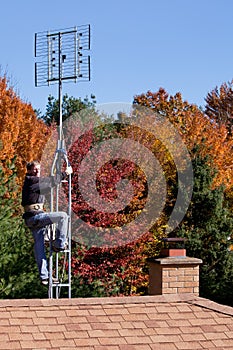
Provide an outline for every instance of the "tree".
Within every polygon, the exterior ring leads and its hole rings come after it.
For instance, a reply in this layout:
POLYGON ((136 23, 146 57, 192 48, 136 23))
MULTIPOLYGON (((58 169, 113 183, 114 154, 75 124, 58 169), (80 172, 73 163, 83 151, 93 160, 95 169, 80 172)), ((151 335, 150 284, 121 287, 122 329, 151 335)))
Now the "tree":
MULTIPOLYGON (((72 209, 77 218, 78 223, 82 220, 89 224, 83 227, 72 222, 72 232, 73 238, 77 238, 79 244, 73 244, 73 252, 72 263, 74 278, 74 286, 72 294, 78 296, 86 295, 90 296, 97 295, 130 294, 145 291, 147 280, 146 271, 142 268, 145 264, 145 256, 142 251, 148 240, 143 237, 140 241, 135 241, 135 232, 130 232, 130 243, 126 244, 125 237, 121 232, 121 226, 139 213, 145 202, 147 188, 146 190, 145 176, 138 166, 129 161, 118 158, 105 162, 98 171, 96 179, 96 186, 100 196, 110 204, 118 195, 117 183, 122 179, 128 179, 133 185, 135 193, 131 204, 117 213, 102 212, 96 210, 86 203, 80 192, 79 185, 80 175, 79 166, 90 150, 102 142, 110 140, 115 137, 119 139, 124 139, 126 133, 138 134, 138 140, 142 140, 149 147, 154 148, 159 152, 161 159, 165 157, 166 151, 159 144, 156 148, 153 140, 146 140, 136 129, 128 130, 104 116, 104 122, 101 116, 94 112, 89 120, 90 112, 87 107, 78 114, 74 113, 73 118, 68 118, 64 123, 66 145, 68 150, 68 157, 74 171, 72 178, 72 209), (106 228, 106 232, 102 235, 92 237, 90 227, 93 225, 106 228), (114 236, 107 230, 112 227, 118 229, 119 235, 114 236), (91 122, 85 128, 86 132, 82 132, 82 125, 91 122), (110 243, 110 247, 105 246, 105 242, 110 243), (76 126, 76 117, 79 121, 76 126)), ((86 193, 89 189, 88 179, 84 178, 86 193)), ((105 154, 112 152, 110 147, 105 154)), ((93 169, 87 168, 89 172, 93 169)), ((95 158, 95 163, 99 159, 95 158)), ((157 188, 155 184, 155 192, 157 188)))
POLYGON ((142 294, 146 291, 148 280, 147 272, 145 268, 145 263, 146 255, 142 253, 147 238, 145 237, 137 242, 114 248, 103 248, 93 247, 89 249, 82 245, 76 244, 74 247, 76 253, 72 256, 73 276, 73 289, 72 294, 76 297, 110 296, 123 295, 142 294))
POLYGON ((220 88, 216 87, 212 91, 208 93, 205 99, 206 103, 205 108, 205 113, 209 116, 210 120, 214 120, 220 126, 225 125, 228 131, 228 138, 232 138, 233 124, 233 80, 227 83, 223 83, 220 88))
MULTIPOLYGON (((95 100, 95 96, 91 94, 91 101, 89 101, 87 97, 83 101, 79 98, 69 97, 66 93, 62 98, 62 117, 63 121, 64 121, 71 116, 76 113, 78 113, 82 110, 86 108, 90 109, 94 108, 96 102, 95 100)), ((45 115, 39 117, 43 120, 44 120, 47 125, 50 125, 54 123, 58 125, 59 125, 60 116, 59 109, 59 100, 54 98, 53 96, 49 95, 48 100, 47 106, 46 107, 46 111, 45 115)))
MULTIPOLYGON (((146 279, 145 274, 142 270, 143 261, 142 256, 142 246, 137 243, 133 243, 125 244, 125 236, 121 234, 120 227, 124 221, 128 219, 134 215, 134 209, 129 207, 121 212, 115 213, 102 212, 95 209, 88 205, 81 193, 79 188, 80 172, 80 165, 82 161, 91 149, 100 142, 108 140, 112 137, 122 137, 121 132, 117 125, 111 124, 105 125, 100 123, 99 127, 94 127, 77 139, 72 145, 68 153, 70 161, 74 170, 73 178, 72 197, 72 208, 74 212, 86 225, 79 224, 77 228, 73 225, 73 236, 78 238, 78 244, 74 244, 72 263, 74 276, 74 295, 79 296, 94 296, 132 294, 139 291, 146 279), (94 226, 106 228, 106 233, 96 236, 91 234, 91 226, 94 226), (119 235, 112 235, 107 229, 113 227, 119 227, 119 235)), ((97 189, 101 197, 105 199, 109 204, 117 197, 117 192, 116 185, 121 178, 129 178, 133 181, 140 180, 144 181, 143 175, 135 167, 132 163, 118 159, 113 159, 106 163, 99 169, 96 180, 97 189)), ((135 201, 138 200, 140 190, 138 187, 138 194, 135 194, 135 201)), ((89 188, 88 183, 85 186, 87 194, 89 188)), ((105 151, 111 151, 111 147, 105 151)), ((92 169, 87 169, 88 173, 92 169)), ((133 237, 133 231, 130 236, 133 237)), ((89 180, 84 178, 84 181, 89 180)))
POLYGON ((214 120, 212 120, 195 105, 194 105, 182 100, 182 97, 180 93, 175 94, 175 96, 170 96, 164 89, 160 88, 158 92, 153 93, 149 90, 146 94, 142 94, 134 97, 134 104, 145 106, 160 114, 164 115, 178 130, 192 157, 192 150, 194 150, 197 145, 203 145, 203 141, 206 146, 200 146, 198 150, 203 158, 208 154, 212 160, 214 165, 218 170, 218 172, 213 182, 213 186, 218 186, 223 183, 228 191, 233 185, 232 169, 233 163, 232 155, 233 139, 228 137, 228 130, 225 124, 218 125, 214 120))
POLYGON ((50 134, 49 128, 45 125, 43 121, 39 121, 36 116, 31 105, 27 103, 22 102, 20 98, 17 96, 12 87, 10 87, 6 77, 2 78, 0 76, 0 164, 4 171, 11 174, 11 169, 6 165, 10 162, 17 156, 15 162, 18 177, 16 181, 20 184, 22 183, 25 172, 25 166, 27 162, 36 159, 40 159, 45 144, 50 134))
POLYGON ((213 189, 212 184, 213 180, 216 175, 216 170, 209 165, 210 161, 207 157, 205 159, 198 156, 193 160, 194 176, 194 187, 192 199, 188 212, 181 226, 177 231, 177 235, 187 238, 186 247, 188 256, 192 256, 204 260, 200 268, 200 295, 213 300, 233 306, 233 255, 229 248, 231 243, 229 239, 233 228, 233 218, 230 212, 224 205, 224 187, 220 186, 213 189))
POLYGON ((188 104, 179 93, 174 96, 169 96, 165 89, 160 89, 156 94, 149 91, 145 94, 134 97, 134 105, 143 105, 164 116, 176 127, 188 149, 193 163, 194 175, 194 187, 193 194, 189 209, 181 224, 174 234, 186 236, 187 240, 186 244, 188 255, 201 258, 204 262, 201 268, 201 282, 200 280, 201 295, 216 300, 227 303, 232 295, 232 285, 233 257, 229 250, 230 241, 229 238, 232 238, 232 214, 229 208, 232 203, 232 190, 233 186, 232 169, 232 139, 229 135, 229 125, 222 122, 217 121, 201 111, 197 106, 188 104))
MULTIPOLYGON (((233 80, 227 83, 223 83, 220 88, 216 87, 215 89, 208 93, 206 99, 205 97, 206 104, 205 108, 205 112, 211 120, 214 120, 219 127, 219 130, 223 126, 226 128, 227 132, 226 138, 231 147, 229 151, 230 155, 232 152, 232 142, 233 120, 233 80)), ((230 205, 233 211, 233 185, 231 182, 229 186, 227 186, 227 190, 225 194, 226 199, 230 205)), ((229 162, 229 168, 233 169, 232 166, 229 162)), ((224 154, 228 154, 228 152, 224 154)))

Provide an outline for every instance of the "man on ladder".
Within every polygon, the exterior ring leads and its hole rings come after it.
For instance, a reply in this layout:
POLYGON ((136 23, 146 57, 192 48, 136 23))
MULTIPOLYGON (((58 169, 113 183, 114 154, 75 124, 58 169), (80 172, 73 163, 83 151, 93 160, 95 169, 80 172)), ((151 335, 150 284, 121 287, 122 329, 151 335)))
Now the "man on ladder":
MULTIPOLYGON (((34 249, 35 257, 42 285, 49 285, 49 275, 44 243, 44 237, 47 225, 56 224, 56 230, 55 239, 52 243, 52 249, 56 252, 64 251, 67 247, 68 215, 64 211, 46 212, 44 210, 45 193, 51 190, 52 187, 58 186, 61 181, 67 176, 72 175, 72 167, 68 165, 64 173, 58 174, 55 176, 40 178, 40 162, 34 161, 27 164, 27 171, 24 182, 22 192, 22 205, 24 208, 24 212, 23 216, 25 223, 30 229, 33 235, 34 241, 34 249)), ((58 279, 53 278, 53 283, 59 283, 58 279)))

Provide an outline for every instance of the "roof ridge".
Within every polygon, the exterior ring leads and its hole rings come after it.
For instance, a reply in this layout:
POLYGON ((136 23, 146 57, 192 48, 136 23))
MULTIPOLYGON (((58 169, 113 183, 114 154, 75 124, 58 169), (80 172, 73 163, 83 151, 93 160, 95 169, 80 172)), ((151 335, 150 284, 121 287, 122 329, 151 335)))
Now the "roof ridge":
POLYGON ((199 306, 206 309, 212 310, 219 313, 231 316, 233 316, 233 307, 226 305, 220 304, 216 302, 204 298, 198 297, 197 299, 193 300, 187 300, 186 302, 190 304, 199 306))
POLYGON ((233 307, 216 303, 216 302, 195 295, 193 294, 185 293, 183 294, 173 294, 137 296, 104 297, 80 298, 73 298, 67 299, 63 298, 59 299, 6 299, 0 300, 0 308, 8 308, 33 307, 70 306, 100 305, 103 307, 106 305, 139 304, 162 303, 160 304, 169 303, 183 303, 185 302, 191 305, 195 305, 207 309, 223 314, 230 316, 233 316, 233 307))
POLYGON ((4 307, 11 307, 39 306, 52 306, 61 305, 65 306, 74 305, 93 305, 122 304, 133 303, 137 304, 148 303, 162 303, 181 302, 192 301, 198 297, 191 293, 185 293, 183 294, 176 294, 154 295, 132 296, 101 297, 76 298, 44 299, 4 299, 0 300, 0 309, 4 307))

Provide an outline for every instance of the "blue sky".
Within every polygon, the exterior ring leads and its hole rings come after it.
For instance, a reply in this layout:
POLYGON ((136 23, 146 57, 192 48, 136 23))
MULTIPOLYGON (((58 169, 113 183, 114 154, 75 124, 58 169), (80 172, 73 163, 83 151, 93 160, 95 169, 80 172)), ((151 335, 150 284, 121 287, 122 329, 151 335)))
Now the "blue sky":
POLYGON ((233 75, 233 26, 232 22, 233 0, 152 0, 142 1, 120 0, 116 1, 98 0, 81 1, 77 0, 43 0, 37 1, 25 0, 4 1, 1 5, 0 38, 0 46, 1 50, 0 63, 2 74, 6 71, 16 91, 24 101, 31 102, 34 108, 45 110, 49 93, 58 97, 58 89, 56 85, 48 87, 35 87, 34 74, 34 34, 38 32, 56 29, 61 29, 78 25, 91 24, 91 82, 63 84, 63 92, 71 96, 83 98, 95 94, 98 103, 123 102, 129 103, 133 102, 133 96, 150 90, 155 92, 162 86, 170 95, 180 91, 184 99, 191 103, 203 106, 207 93, 224 82, 232 81, 233 75))

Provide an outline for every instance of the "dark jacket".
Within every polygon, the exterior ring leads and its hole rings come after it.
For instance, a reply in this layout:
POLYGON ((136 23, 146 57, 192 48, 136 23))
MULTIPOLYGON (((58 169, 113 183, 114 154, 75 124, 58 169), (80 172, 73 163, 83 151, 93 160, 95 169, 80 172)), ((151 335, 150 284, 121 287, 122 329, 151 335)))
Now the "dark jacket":
POLYGON ((45 198, 44 194, 50 190, 51 188, 55 186, 54 178, 52 177, 40 178, 36 176, 34 176, 26 175, 23 186, 22 191, 22 206, 39 203, 44 203, 45 199, 45 198))
MULTIPOLYGON (((53 176, 41 178, 36 176, 33 176, 26 174, 22 190, 22 201, 21 203, 23 207, 27 205, 29 205, 39 203, 44 203, 45 199, 45 194, 49 192, 52 187, 59 184, 64 177, 63 173, 62 176, 56 176, 56 178, 53 176)), ((31 211, 30 216, 38 213, 38 210, 37 212, 31 211)), ((26 212, 22 217, 29 216, 26 212)))

